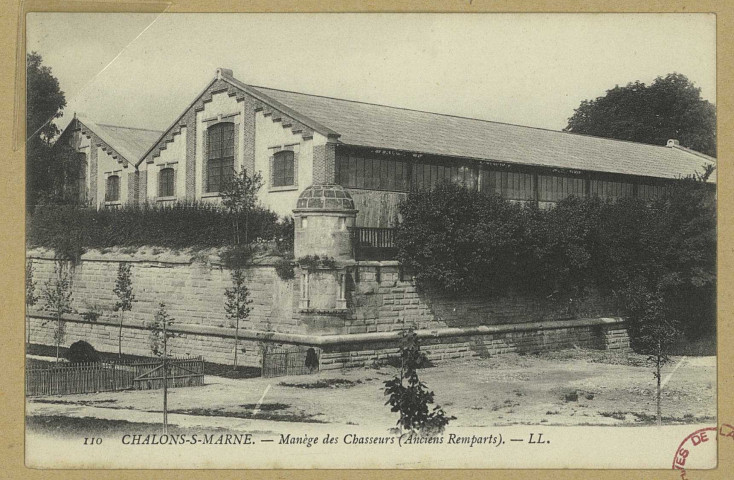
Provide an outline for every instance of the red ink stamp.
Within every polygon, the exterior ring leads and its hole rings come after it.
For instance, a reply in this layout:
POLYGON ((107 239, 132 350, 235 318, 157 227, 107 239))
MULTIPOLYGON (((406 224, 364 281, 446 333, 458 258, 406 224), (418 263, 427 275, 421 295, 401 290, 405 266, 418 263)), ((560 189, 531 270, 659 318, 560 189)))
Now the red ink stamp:
POLYGON ((681 471, 681 479, 687 479, 687 470, 696 469, 708 469, 715 468, 717 456, 717 442, 719 437, 734 441, 734 426, 722 423, 720 427, 709 427, 697 430, 686 437, 681 443, 677 449, 673 459, 672 468, 681 471))

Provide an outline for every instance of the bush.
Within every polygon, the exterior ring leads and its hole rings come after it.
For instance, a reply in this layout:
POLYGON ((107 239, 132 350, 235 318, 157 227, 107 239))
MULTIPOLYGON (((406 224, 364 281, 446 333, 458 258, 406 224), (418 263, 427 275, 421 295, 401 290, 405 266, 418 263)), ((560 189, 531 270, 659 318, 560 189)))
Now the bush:
POLYGON ((391 411, 399 413, 397 424, 401 431, 409 436, 430 436, 442 433, 450 421, 456 419, 456 417, 446 415, 445 411, 437 404, 431 410, 428 406, 434 403, 434 392, 428 390, 426 384, 420 381, 417 370, 425 358, 421 351, 417 335, 413 329, 409 329, 402 332, 400 351, 400 374, 389 380, 384 381, 384 393, 388 398, 385 404, 391 406, 391 411))
POLYGON ((413 270, 419 288, 457 295, 501 295, 518 293, 572 300, 582 297, 593 289, 616 299, 629 319, 629 330, 635 347, 642 350, 644 342, 638 341, 651 318, 663 318, 678 325, 692 339, 714 333, 716 322, 716 211, 715 190, 699 178, 674 181, 665 195, 650 203, 638 198, 625 198, 615 202, 605 202, 598 199, 569 197, 548 210, 514 204, 497 196, 473 192, 454 184, 444 183, 432 190, 412 192, 399 207, 404 220, 395 232, 398 256, 404 267, 413 270), (664 310, 651 314, 652 307, 664 310))
POLYGON ((66 359, 72 363, 85 363, 100 362, 100 355, 91 344, 81 340, 72 344, 66 353, 66 359))
POLYGON ((318 255, 307 255, 296 260, 299 266, 299 267, 312 273, 320 269, 332 269, 336 268, 336 260, 328 256, 321 257, 318 255))
MULTIPOLYGON (((233 214, 215 204, 195 203, 179 203, 169 206, 153 204, 128 205, 115 209, 102 209, 65 205, 48 205, 38 206, 28 220, 27 239, 29 245, 52 248, 64 259, 77 259, 86 248, 158 246, 176 249, 187 248, 215 248, 232 244, 234 224, 232 216, 245 214, 233 214)), ((258 207, 249 212, 248 237, 272 240, 282 233, 277 214, 269 210, 258 207)), ((244 219, 240 219, 240 224, 244 224, 244 219)))
POLYGON ((526 233, 533 212, 494 195, 487 195, 449 183, 441 183, 432 191, 425 190, 412 193, 399 206, 403 219, 396 232, 396 244, 398 248, 398 257, 404 268, 414 271, 416 281, 421 288, 455 294, 466 294, 483 293, 498 294, 511 289, 523 289, 529 274, 519 269, 520 265, 531 259, 524 253, 528 251, 530 238, 526 233))
POLYGON ((283 280, 287 280, 295 278, 295 274, 293 265, 292 261, 288 259, 283 258, 276 261, 275 266, 275 270, 279 277, 283 280))

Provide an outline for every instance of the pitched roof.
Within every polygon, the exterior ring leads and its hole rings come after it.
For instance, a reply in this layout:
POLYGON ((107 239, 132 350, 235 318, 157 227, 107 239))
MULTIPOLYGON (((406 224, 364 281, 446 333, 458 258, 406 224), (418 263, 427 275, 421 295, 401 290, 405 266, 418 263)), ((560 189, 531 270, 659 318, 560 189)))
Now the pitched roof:
POLYGON ((129 162, 135 165, 147 149, 161 137, 162 131, 127 127, 105 124, 96 123, 85 118, 78 118, 79 121, 94 133, 110 148, 116 152, 129 162))
POLYGON ((340 142, 344 144, 504 162, 518 164, 665 178, 676 178, 702 172, 704 164, 715 163, 714 158, 684 148, 651 145, 455 116, 326 97, 255 86, 251 87, 338 133, 340 142))

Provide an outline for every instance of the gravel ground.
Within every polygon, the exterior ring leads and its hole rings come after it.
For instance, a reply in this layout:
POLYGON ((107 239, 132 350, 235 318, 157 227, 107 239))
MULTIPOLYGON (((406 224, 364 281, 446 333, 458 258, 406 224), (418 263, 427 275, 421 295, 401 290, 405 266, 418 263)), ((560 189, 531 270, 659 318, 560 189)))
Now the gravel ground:
MULTIPOLYGON (((559 425, 645 425, 655 421, 655 385, 651 367, 647 366, 644 356, 628 353, 573 349, 538 355, 509 355, 448 363, 420 370, 420 377, 435 394, 435 402, 456 418, 451 425, 469 427, 528 424, 559 425)), ((393 366, 323 373, 307 376, 237 379, 207 376, 205 386, 169 390, 169 409, 184 427, 188 422, 220 429, 230 419, 234 423, 253 421, 262 425, 272 422, 360 425, 391 428, 398 417, 384 405, 383 382, 396 374, 393 366)), ((664 370, 663 413, 665 423, 697 423, 716 419, 716 357, 674 357, 664 370)), ((60 416, 111 418, 122 417, 131 422, 149 422, 151 414, 161 410, 162 396, 161 391, 127 391, 80 395, 33 397, 28 399, 28 414, 38 418, 60 416)), ((44 422, 35 421, 36 428, 43 428, 44 422)))

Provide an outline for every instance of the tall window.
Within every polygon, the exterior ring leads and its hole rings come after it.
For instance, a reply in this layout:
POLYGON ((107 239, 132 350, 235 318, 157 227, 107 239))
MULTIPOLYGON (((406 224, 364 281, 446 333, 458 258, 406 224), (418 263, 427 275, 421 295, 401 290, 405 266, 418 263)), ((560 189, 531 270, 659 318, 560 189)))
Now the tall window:
POLYGON ((387 157, 380 157, 376 155, 368 156, 352 153, 337 156, 336 171, 336 178, 338 183, 345 187, 352 188, 394 191, 408 191, 409 165, 405 160, 387 157))
POLYGON ((107 178, 106 184, 105 201, 112 202, 120 200, 120 177, 117 175, 112 175, 107 178))
POLYGON ((538 193, 539 201, 544 202, 558 202, 572 195, 579 197, 585 197, 585 179, 580 177, 576 177, 553 175, 538 175, 538 180, 539 184, 538 189, 538 193))
POLYGON ((593 196, 597 196, 605 200, 616 200, 623 197, 629 197, 633 196, 633 184, 624 182, 618 182, 592 179, 590 183, 590 194, 593 196))
POLYGON ((273 159, 272 186, 275 187, 290 186, 294 185, 294 152, 285 150, 275 153, 273 159))
POLYGON ((175 195, 174 172, 174 168, 162 168, 159 173, 159 186, 158 197, 171 197, 175 195))
POLYGON ((233 179, 234 171, 234 123, 221 123, 210 127, 207 131, 207 192, 219 192, 225 184, 233 179))
POLYGON ((492 170, 486 167, 481 170, 482 180, 481 191, 487 193, 494 193, 498 194, 504 198, 512 200, 530 200, 534 198, 534 192, 532 182, 532 175, 527 173, 506 171, 502 170, 492 170))

